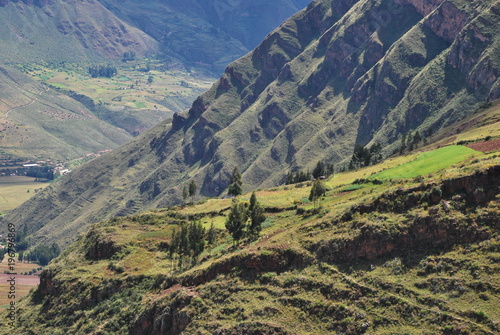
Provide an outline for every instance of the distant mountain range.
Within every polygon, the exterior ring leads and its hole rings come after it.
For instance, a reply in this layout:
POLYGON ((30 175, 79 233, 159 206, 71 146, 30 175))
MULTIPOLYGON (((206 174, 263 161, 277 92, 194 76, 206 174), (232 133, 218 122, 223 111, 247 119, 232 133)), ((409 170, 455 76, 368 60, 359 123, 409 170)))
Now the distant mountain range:
POLYGON ((102 60, 121 59, 124 53, 132 51, 141 56, 147 55, 152 56, 160 52, 163 58, 182 67, 199 67, 218 73, 222 72, 229 62, 247 53, 259 43, 265 36, 291 15, 306 6, 309 0, 280 0, 264 1, 260 0, 242 1, 238 0, 182 1, 178 0, 162 1, 157 0, 139 1, 109 1, 105 0, 93 1, 48 0, 32 1, 18 1, 0 0, 0 48, 3 54, 0 62, 47 61, 59 62, 63 61, 102 60))
MULTIPOLYGON (((41 64, 67 72, 66 64, 76 62, 84 68, 89 64, 107 64, 121 61, 126 53, 133 54, 136 59, 153 58, 161 70, 174 69, 189 74, 191 69, 207 74, 201 80, 215 79, 231 61, 245 54, 285 19, 307 4, 306 0, 240 1, 123 1, 74 1, 64 0, 18 1, 1 0, 0 5, 0 65, 3 69, 0 73, 0 122, 4 129, 0 135, 1 154, 26 159, 70 160, 85 154, 105 149, 113 149, 131 139, 131 134, 136 134, 188 107, 202 90, 195 86, 189 87, 183 95, 165 94, 165 99, 155 92, 156 100, 139 92, 130 105, 151 106, 138 111, 108 107, 94 94, 89 97, 85 91, 59 91, 34 82, 17 70, 15 65, 41 64)), ((135 83, 116 83, 121 88, 128 88, 135 83)), ((123 95, 118 92, 113 99, 121 100, 123 95)), ((84 76, 84 72, 73 77, 84 76)))
POLYGON ((183 186, 193 179, 197 184, 201 197, 223 196, 234 166, 238 166, 243 175, 244 188, 248 190, 278 185, 284 182, 286 173, 313 168, 320 159, 344 169, 352 156, 356 144, 368 148, 378 142, 385 157, 400 149, 402 134, 418 132, 425 137, 469 115, 486 102, 500 97, 499 22, 500 2, 479 0, 467 2, 456 0, 417 1, 321 0, 312 3, 273 32, 251 53, 229 65, 222 76, 211 89, 196 100, 188 111, 176 114, 171 122, 163 122, 130 143, 80 168, 39 194, 9 215, 8 220, 21 226, 27 224, 35 243, 59 241, 66 245, 91 224, 107 218, 132 214, 145 209, 163 207, 181 202, 183 186))

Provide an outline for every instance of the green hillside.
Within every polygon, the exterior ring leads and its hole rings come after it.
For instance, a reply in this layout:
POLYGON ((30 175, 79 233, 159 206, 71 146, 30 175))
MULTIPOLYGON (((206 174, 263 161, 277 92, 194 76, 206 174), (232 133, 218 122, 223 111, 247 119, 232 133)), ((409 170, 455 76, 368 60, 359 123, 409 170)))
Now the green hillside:
POLYGON ((457 164, 463 161, 467 158, 473 157, 479 154, 478 152, 469 148, 461 146, 448 146, 437 150, 420 154, 414 161, 382 172, 374 175, 373 178, 390 179, 411 178, 437 172, 454 164, 457 164))
MULTIPOLYGON (((317 208, 307 199, 311 189, 311 182, 257 191, 257 199, 264 206, 266 218, 259 238, 244 238, 235 244, 225 227, 232 199, 212 199, 193 205, 168 208, 105 221, 94 226, 43 271, 40 286, 18 305, 17 334, 243 334, 497 334, 500 322, 499 293, 500 164, 499 147, 490 154, 476 153, 442 165, 440 171, 426 171, 421 178, 413 178, 413 174, 380 183, 368 182, 353 185, 352 181, 369 176, 378 176, 414 164, 414 155, 398 157, 368 168, 338 174, 325 182, 330 187, 317 208), (216 238, 196 257, 179 252, 170 253, 173 234, 194 221, 200 222, 207 231, 214 226, 216 238)), ((464 147, 452 146, 420 154, 429 157, 443 156, 443 150, 471 153, 464 147)), ((11 334, 6 318, 0 318, 0 334, 11 334)), ((240 196, 238 201, 249 202, 250 194, 240 196)))
POLYGON ((65 161, 77 158, 90 153, 96 153, 101 150, 113 149, 125 143, 131 139, 131 135, 120 129, 100 120, 84 106, 76 101, 48 87, 35 82, 17 70, 5 66, 0 68, 0 156, 5 157, 16 157, 20 159, 37 160, 65 161))
POLYGON ((172 122, 163 122, 130 143, 68 175, 10 214, 6 219, 21 226, 28 224, 34 244, 57 241, 65 246, 75 239, 77 233, 86 231, 89 225, 102 220, 182 203, 182 189, 193 180, 198 186, 199 198, 224 196, 234 167, 238 166, 242 174, 245 191, 282 185, 290 172, 311 170, 321 160, 341 171, 348 168, 355 146, 369 148, 380 144, 382 158, 397 154, 402 146, 402 138, 420 134, 421 141, 412 146, 419 149, 432 142, 435 134, 447 131, 456 123, 484 112, 483 108, 500 96, 497 74, 500 68, 496 54, 498 35, 498 14, 499 2, 476 0, 466 4, 459 0, 434 1, 423 7, 417 1, 409 0, 393 3, 389 1, 347 0, 339 1, 323 0, 314 2, 273 31, 254 51, 229 65, 222 77, 185 112, 174 114, 172 122), (374 23, 373 14, 389 12, 387 21, 374 23))

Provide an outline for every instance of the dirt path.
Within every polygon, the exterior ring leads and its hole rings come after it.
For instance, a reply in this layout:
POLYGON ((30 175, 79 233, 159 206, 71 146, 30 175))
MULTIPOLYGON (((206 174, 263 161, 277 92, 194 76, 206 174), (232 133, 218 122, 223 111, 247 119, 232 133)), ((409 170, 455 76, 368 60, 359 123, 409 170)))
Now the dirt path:
POLYGON ((27 107, 31 105, 36 101, 37 101, 39 96, 45 92, 46 92, 50 89, 48 87, 40 92, 35 94, 36 96, 33 98, 30 99, 32 100, 28 103, 18 106, 11 108, 5 113, 5 119, 7 119, 9 115, 9 113, 17 109, 23 108, 27 107))

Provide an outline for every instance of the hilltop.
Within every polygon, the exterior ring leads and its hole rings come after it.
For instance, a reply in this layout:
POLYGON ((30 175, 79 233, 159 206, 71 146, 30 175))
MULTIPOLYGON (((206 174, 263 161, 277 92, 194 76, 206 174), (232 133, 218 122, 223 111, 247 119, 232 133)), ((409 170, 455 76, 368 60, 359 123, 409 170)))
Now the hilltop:
MULTIPOLYGON (((425 150, 391 158, 379 164, 349 172, 338 173, 324 182, 328 189, 317 208, 308 198, 312 182, 308 182, 257 191, 257 199, 264 206, 266 218, 259 239, 242 239, 236 245, 224 227, 232 199, 208 199, 193 205, 168 208, 105 221, 94 225, 42 272, 40 286, 18 305, 18 334, 86 334, 90 333, 113 334, 333 334, 341 332, 347 334, 496 334, 500 328, 499 289, 500 169, 498 107, 454 126, 464 129, 459 138, 447 136, 445 130, 435 135, 440 142, 430 144, 425 150), (198 257, 192 257, 170 252, 173 234, 193 221, 215 229, 215 238, 198 257), (492 144, 485 154, 470 148, 485 146, 488 142, 492 144), (450 145, 456 140, 468 145, 450 145)), ((10 333, 2 316, 0 333, 10 333)), ((250 193, 238 197, 241 202, 249 202, 250 193)))
POLYGON ((101 220, 181 203, 183 186, 194 180, 202 197, 224 196, 233 167, 239 166, 247 190, 277 186, 284 183, 287 174, 314 168, 319 160, 335 165, 337 171, 347 169, 355 148, 381 148, 380 157, 387 157, 400 151, 403 137, 411 134, 428 141, 434 134, 477 112, 500 95, 498 50, 498 1, 432 1, 423 7, 414 1, 321 0, 314 2, 288 20, 272 33, 252 52, 229 65, 222 77, 185 112, 174 114, 172 122, 163 122, 126 145, 84 166, 50 187, 13 212, 6 219, 20 226, 27 225, 34 244, 57 241, 65 246, 75 239, 77 233, 86 231, 90 224, 101 220))

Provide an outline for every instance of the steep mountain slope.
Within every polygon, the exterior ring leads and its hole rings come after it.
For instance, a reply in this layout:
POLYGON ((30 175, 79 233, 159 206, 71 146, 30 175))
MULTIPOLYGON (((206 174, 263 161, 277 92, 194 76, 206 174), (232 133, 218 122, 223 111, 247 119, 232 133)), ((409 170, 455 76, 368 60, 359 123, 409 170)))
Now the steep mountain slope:
POLYGON ((196 0, 186 1, 176 0, 162 1, 158 0, 138 1, 131 0, 121 1, 100 0, 100 2, 119 17, 135 25, 160 42, 163 57, 171 60, 175 60, 188 67, 201 67, 216 72, 218 76, 230 62, 242 56, 258 45, 265 36, 285 20, 308 4, 309 0, 274 0, 270 1, 254 0, 247 1, 205 0, 196 0))
POLYGON ((138 29, 120 20, 97 1, 52 0, 30 1, 21 1, 1 0, 0 5, 0 47, 2 51, 2 63, 30 61, 71 61, 113 59, 120 59, 125 51, 134 51, 139 55, 156 51, 158 43, 154 39, 138 29))
POLYGON ((65 161, 81 157, 88 153, 93 153, 107 149, 113 149, 129 141, 132 137, 126 132, 99 119, 80 103, 41 84, 33 82, 30 78, 16 70, 0 65, 0 155, 29 159, 42 160, 65 161))
MULTIPOLYGON (((330 189, 322 199, 320 209, 308 201, 311 182, 256 192, 258 200, 265 208, 267 218, 260 238, 241 240, 235 245, 224 227, 232 199, 214 199, 192 206, 165 209, 125 218, 115 218, 95 225, 43 271, 39 288, 14 307, 15 322, 12 327, 7 317, 0 317, 0 334, 46 334, 264 334, 467 334, 499 334, 500 252, 500 142, 491 154, 483 154, 462 146, 450 146, 433 151, 394 158, 377 165, 351 172, 338 174, 325 182, 330 189), (215 227, 215 237, 198 257, 174 247, 174 233, 185 229, 196 220, 206 228, 215 227), (416 174, 418 178, 397 176, 401 168, 411 171, 423 156, 440 160, 443 168, 416 174), (443 151, 468 153, 468 158, 443 162, 443 151)), ((240 201, 249 201, 248 194, 240 197, 240 201)), ((477 134, 468 133, 475 140, 480 140, 477 134)))
POLYGON ((313 167, 320 158, 337 164, 351 157, 355 144, 365 145, 378 141, 384 148, 384 154, 392 153, 399 145, 398 135, 407 131, 434 132, 473 112, 482 102, 500 97, 498 46, 500 1, 471 1, 452 0, 428 1, 424 7, 419 1, 324 0, 314 2, 274 31, 251 53, 230 65, 220 80, 206 93, 197 99, 190 110, 174 116, 172 124, 162 123, 132 143, 87 165, 35 197, 7 218, 20 226, 27 224, 35 242, 43 241, 47 235, 66 244, 79 231, 84 231, 88 224, 110 216, 131 214, 141 209, 160 207, 180 202, 182 186, 190 179, 196 181, 203 196, 218 196, 227 188, 231 171, 238 165, 243 173, 244 188, 249 189, 272 186, 282 183, 287 172, 313 167))
POLYGON ((160 51, 169 62, 181 67, 200 67, 220 74, 229 62, 242 56, 255 47, 266 35, 283 21, 308 4, 309 0, 237 1, 167 1, 150 0, 146 1, 83 1, 61 0, 23 1, 1 0, 0 5, 0 46, 3 52, 1 63, 9 62, 36 61, 72 61, 114 59, 120 59, 124 52, 132 51, 139 55, 153 55, 160 51))

